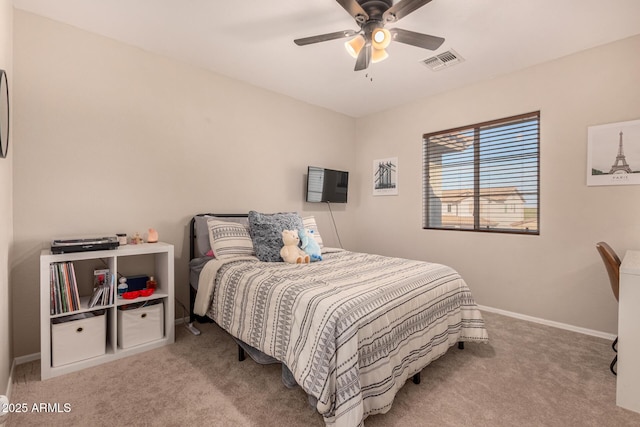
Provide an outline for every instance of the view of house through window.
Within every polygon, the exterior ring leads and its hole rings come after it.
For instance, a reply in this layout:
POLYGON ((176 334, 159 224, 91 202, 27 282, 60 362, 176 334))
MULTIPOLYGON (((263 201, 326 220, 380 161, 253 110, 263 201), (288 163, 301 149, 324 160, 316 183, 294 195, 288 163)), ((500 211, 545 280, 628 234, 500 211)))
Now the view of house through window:
POLYGON ((423 135, 424 164, 423 171, 423 200, 424 204, 423 227, 430 229, 446 229, 505 232, 527 234, 539 234, 539 111, 517 116, 445 131, 423 135))

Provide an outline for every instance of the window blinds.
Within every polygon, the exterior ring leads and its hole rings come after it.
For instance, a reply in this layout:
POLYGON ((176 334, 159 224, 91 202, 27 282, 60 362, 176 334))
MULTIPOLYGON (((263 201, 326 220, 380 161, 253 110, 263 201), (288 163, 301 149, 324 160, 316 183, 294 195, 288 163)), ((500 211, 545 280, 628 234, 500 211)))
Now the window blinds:
POLYGON ((539 111, 517 116, 450 130, 427 134, 423 138, 424 163, 423 190, 424 209, 423 224, 424 228, 539 234, 539 111))

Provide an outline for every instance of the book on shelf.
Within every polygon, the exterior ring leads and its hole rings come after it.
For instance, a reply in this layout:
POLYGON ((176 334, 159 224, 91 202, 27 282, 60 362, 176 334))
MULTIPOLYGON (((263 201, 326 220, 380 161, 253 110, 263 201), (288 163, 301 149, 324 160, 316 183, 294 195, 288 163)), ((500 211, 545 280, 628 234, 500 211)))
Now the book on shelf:
POLYGON ((80 298, 77 284, 75 271, 73 263, 69 262, 68 265, 69 271, 69 275, 73 283, 72 287, 73 293, 74 305, 75 303, 76 310, 80 309, 80 298))
POLYGON ((102 286, 98 286, 97 288, 94 288, 93 293, 89 301, 88 305, 89 309, 95 306, 102 295, 103 290, 102 286))

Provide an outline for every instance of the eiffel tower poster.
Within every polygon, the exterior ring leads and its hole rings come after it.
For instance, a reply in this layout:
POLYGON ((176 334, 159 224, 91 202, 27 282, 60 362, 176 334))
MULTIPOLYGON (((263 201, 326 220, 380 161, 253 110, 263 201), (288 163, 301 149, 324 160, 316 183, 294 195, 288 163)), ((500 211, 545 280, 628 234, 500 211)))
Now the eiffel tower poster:
POLYGON ((587 185, 623 185, 640 184, 640 120, 622 122, 588 127, 588 150, 587 185))

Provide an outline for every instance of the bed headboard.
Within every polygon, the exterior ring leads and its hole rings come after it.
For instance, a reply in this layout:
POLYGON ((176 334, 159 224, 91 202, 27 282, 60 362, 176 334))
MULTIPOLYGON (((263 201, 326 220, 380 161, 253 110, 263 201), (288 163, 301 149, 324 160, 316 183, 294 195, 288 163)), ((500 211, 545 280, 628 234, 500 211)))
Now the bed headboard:
MULTIPOLYGON (((241 214, 227 214, 205 213, 201 213, 194 215, 190 222, 190 237, 189 241, 190 249, 190 260, 196 256, 196 243, 198 236, 198 227, 196 227, 196 217, 215 217, 223 219, 226 218, 247 218, 249 213, 241 214)), ((208 233, 207 236, 208 239, 208 233)))

